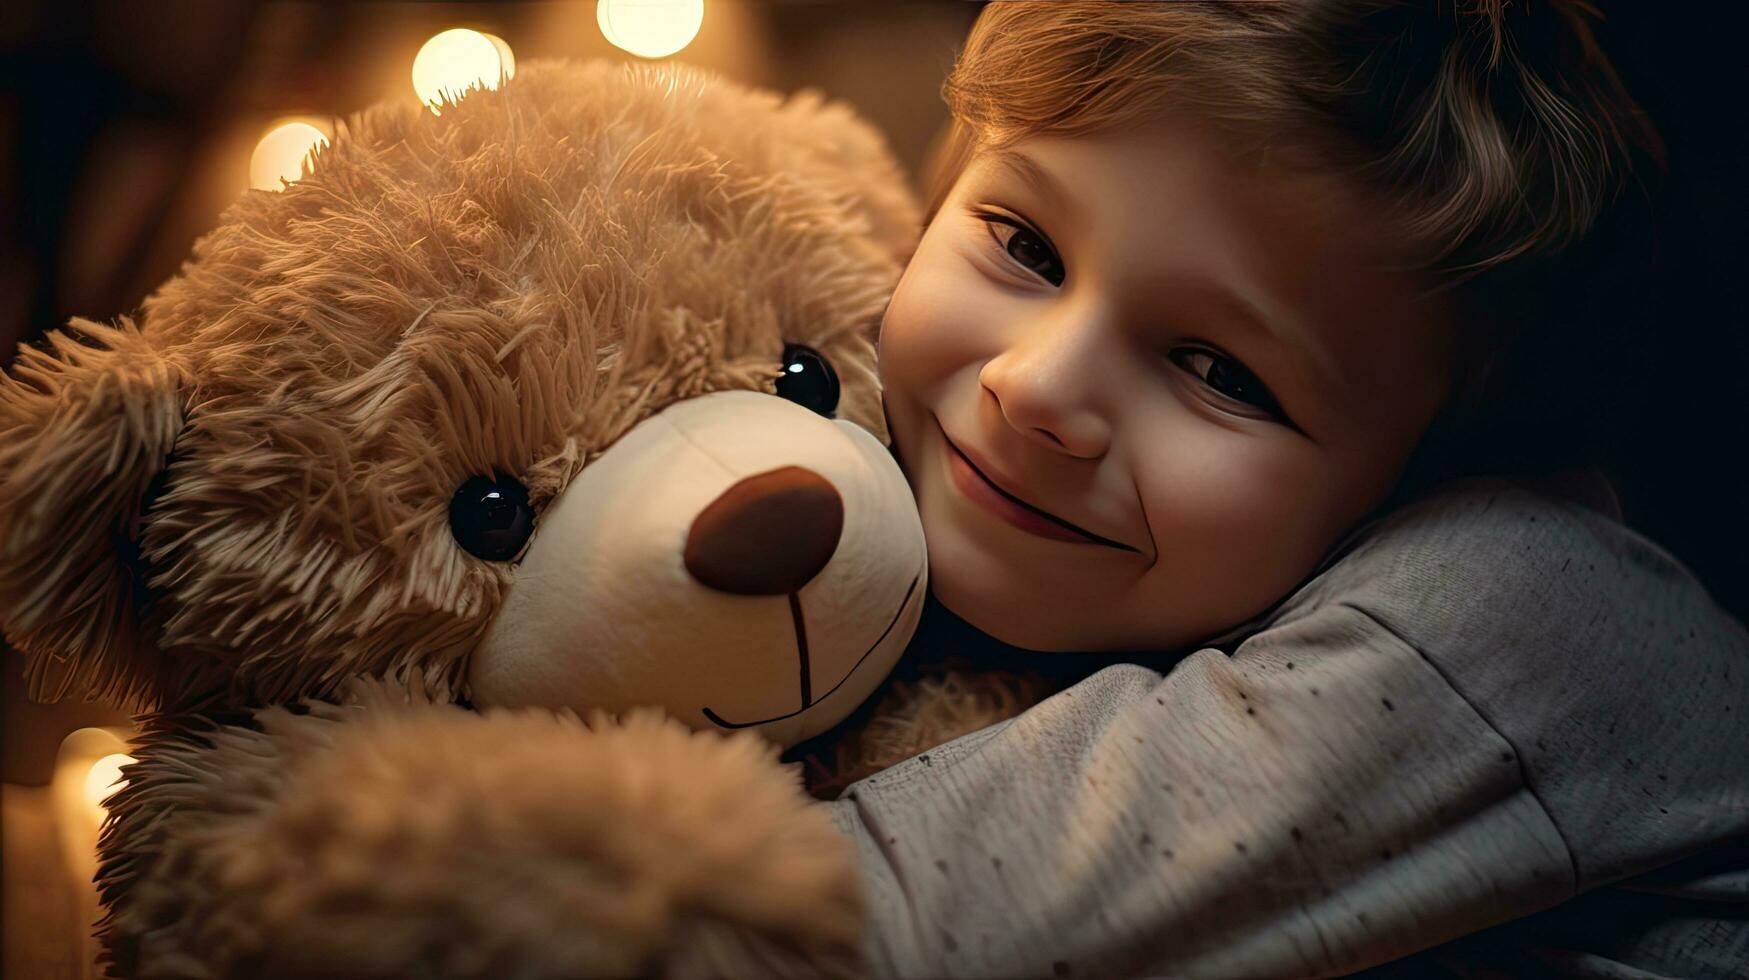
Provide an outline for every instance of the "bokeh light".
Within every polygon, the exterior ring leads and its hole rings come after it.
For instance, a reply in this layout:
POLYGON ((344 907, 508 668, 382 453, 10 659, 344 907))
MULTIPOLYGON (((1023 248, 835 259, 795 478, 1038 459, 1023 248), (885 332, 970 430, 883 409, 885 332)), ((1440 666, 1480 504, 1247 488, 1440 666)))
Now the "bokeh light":
POLYGON ((507 43, 495 35, 463 28, 442 31, 428 40, 416 55, 412 69, 412 84, 421 101, 439 113, 438 105, 446 99, 456 101, 470 88, 496 89, 502 80, 513 77, 515 69, 514 55, 507 43))
POLYGON ((119 753, 113 753, 101 757, 93 763, 86 777, 84 786, 85 798, 91 806, 100 808, 107 797, 126 783, 121 774, 122 767, 131 764, 135 761, 131 756, 119 753))
POLYGON ((249 181, 252 188, 274 191, 282 190, 282 181, 296 181, 301 175, 305 159, 316 147, 328 145, 330 133, 319 121, 311 119, 295 119, 276 122, 258 142, 251 156, 249 168, 249 181))
POLYGON ((704 0, 597 0, 597 22, 605 38, 616 46, 640 57, 659 58, 671 55, 686 47, 697 35, 702 24, 704 0))

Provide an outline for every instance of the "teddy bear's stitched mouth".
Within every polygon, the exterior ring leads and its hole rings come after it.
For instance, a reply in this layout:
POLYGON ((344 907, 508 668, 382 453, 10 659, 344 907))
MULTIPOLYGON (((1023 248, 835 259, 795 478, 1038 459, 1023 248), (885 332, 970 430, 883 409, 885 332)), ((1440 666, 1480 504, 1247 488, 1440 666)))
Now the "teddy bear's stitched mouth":
POLYGON ((707 707, 700 709, 713 724, 725 729, 741 729, 793 717, 828 697, 853 675, 862 662, 883 642, 907 607, 921 576, 920 571, 908 586, 906 594, 886 628, 837 684, 818 699, 810 699, 808 695, 809 675, 806 636, 797 592, 789 594, 790 606, 797 639, 803 704, 793 711, 759 720, 742 722, 729 722, 707 707))

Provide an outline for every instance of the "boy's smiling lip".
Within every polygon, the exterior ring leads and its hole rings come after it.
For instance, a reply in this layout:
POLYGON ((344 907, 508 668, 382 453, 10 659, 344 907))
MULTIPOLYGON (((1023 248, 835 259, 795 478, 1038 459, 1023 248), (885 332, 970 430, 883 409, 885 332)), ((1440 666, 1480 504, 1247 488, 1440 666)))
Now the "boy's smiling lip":
MULTIPOLYGON (((1029 503, 1008 490, 991 475, 992 471, 986 463, 958 445, 946 432, 938 419, 934 419, 948 455, 947 464, 951 472, 956 464, 955 457, 966 466, 972 476, 1000 498, 1025 512, 1017 515, 999 508, 999 502, 982 500, 977 501, 1015 526, 1040 536, 1077 543, 1098 544, 1138 553, 1135 548, 1093 533, 1029 503)), ((967 495, 975 497, 977 487, 962 488, 962 492, 973 490, 967 495)))

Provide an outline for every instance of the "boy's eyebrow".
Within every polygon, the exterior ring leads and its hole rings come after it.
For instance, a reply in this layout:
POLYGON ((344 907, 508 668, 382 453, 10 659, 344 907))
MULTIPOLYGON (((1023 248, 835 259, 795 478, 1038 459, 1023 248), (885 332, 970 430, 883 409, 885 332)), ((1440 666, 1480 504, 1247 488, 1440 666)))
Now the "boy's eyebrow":
POLYGON ((1021 180, 1049 201, 1052 206, 1061 209, 1073 210, 1076 203, 1064 187, 1033 160, 1021 152, 1012 148, 1004 147, 987 151, 990 161, 1006 170, 1021 180))

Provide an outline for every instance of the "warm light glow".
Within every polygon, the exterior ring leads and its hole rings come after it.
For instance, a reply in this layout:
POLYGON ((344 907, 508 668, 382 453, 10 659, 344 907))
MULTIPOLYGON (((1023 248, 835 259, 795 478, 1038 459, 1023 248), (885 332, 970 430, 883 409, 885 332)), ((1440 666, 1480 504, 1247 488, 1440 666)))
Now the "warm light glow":
MULTIPOLYGON (((515 59, 510 47, 501 37, 490 33, 482 33, 492 44, 499 55, 502 78, 507 79, 513 77, 515 73, 515 59)), ((496 87, 495 84, 488 87, 496 87)))
POLYGON ((703 0, 597 0, 597 20, 603 35, 614 45, 633 54, 647 58, 662 58, 680 51, 696 37, 702 24, 704 7, 703 0))
POLYGON ((515 69, 514 57, 508 44, 497 36, 463 28, 442 31, 426 42, 415 58, 412 70, 413 86, 420 100, 438 112, 437 106, 444 100, 457 101, 470 88, 496 89, 502 80, 513 76, 515 69))
POLYGON ((283 189, 282 181, 294 181, 300 178, 305 160, 314 149, 329 143, 329 133, 311 120, 300 119, 278 122, 261 138, 251 156, 249 172, 250 187, 275 191, 283 189))
MULTIPOLYGON (((64 869, 65 880, 73 885, 75 892, 57 901, 72 900, 66 911, 84 922, 96 922, 102 912, 93 882, 97 874, 99 831, 107 816, 101 802, 123 782, 120 769, 134 761, 129 754, 131 741, 140 734, 130 727, 82 727, 65 735, 56 754, 54 774, 48 788, 60 866, 64 869)), ((84 930, 78 954, 86 964, 95 963, 100 950, 95 931, 84 930)))
POLYGON ((116 753, 103 756, 93 763, 86 777, 84 786, 86 800, 92 807, 101 807, 105 799, 113 792, 126 784, 121 774, 122 767, 131 764, 135 761, 130 755, 116 753))

